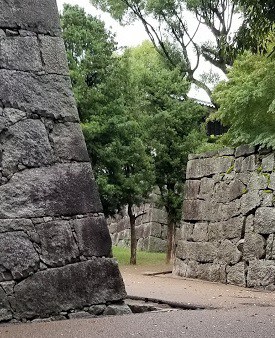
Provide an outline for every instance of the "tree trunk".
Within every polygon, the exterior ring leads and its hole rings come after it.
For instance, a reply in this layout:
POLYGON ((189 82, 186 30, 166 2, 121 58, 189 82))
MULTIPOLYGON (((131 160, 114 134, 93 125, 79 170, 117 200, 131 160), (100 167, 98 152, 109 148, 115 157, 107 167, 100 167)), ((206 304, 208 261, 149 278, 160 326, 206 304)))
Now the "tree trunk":
POLYGON ((174 259, 175 253, 175 224, 168 215, 167 234, 167 245, 166 260, 166 264, 168 264, 174 259))
POLYGON ((129 204, 128 207, 128 215, 130 219, 131 240, 131 249, 130 264, 132 265, 136 265, 136 256, 137 246, 136 231, 135 224, 136 218, 132 210, 132 205, 129 204))

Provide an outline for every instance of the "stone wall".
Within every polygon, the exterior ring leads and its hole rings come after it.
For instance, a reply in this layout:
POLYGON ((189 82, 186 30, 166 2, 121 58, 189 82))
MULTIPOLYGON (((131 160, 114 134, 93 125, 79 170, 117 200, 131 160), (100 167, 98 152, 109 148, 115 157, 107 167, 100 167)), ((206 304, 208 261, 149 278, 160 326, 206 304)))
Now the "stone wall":
MULTIPOLYGON (((167 216, 165 211, 156 207, 155 203, 151 202, 135 208, 134 212, 136 215, 143 214, 142 216, 137 218, 136 223, 137 246, 138 250, 153 252, 166 252, 167 234, 167 216)), ((126 209, 123 214, 119 214, 112 218, 108 218, 108 225, 113 245, 123 247, 130 247, 130 222, 129 218, 126 214, 126 209)))
POLYGON ((265 151, 256 151, 252 146, 241 146, 235 150, 227 149, 216 153, 190 156, 187 168, 187 179, 184 206, 184 218, 178 237, 174 273, 183 277, 197 278, 250 287, 264 287, 271 290, 275 290, 275 243, 274 239, 275 229, 275 176, 274 153, 265 151))
POLYGON ((111 242, 92 172, 71 88, 64 45, 62 40, 57 8, 55 0, 27 0, 23 1, 11 0, 0 0, 0 161, 0 321, 19 320, 32 320, 39 317, 68 317, 77 310, 87 309, 92 312, 93 306, 100 305, 102 309, 109 303, 121 301, 125 295, 124 286, 116 262, 110 257, 111 242))

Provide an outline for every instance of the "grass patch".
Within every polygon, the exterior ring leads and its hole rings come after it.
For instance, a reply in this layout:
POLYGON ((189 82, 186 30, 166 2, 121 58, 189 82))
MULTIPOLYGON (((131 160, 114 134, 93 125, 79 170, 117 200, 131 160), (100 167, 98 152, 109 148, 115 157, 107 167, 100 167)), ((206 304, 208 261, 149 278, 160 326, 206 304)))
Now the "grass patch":
MULTIPOLYGON (((166 255, 165 253, 157 253, 141 251, 137 251, 137 265, 141 265, 145 266, 148 265, 156 265, 160 264, 165 263, 166 255)), ((117 260, 119 265, 123 266, 124 265, 130 265, 130 249, 128 248, 123 248, 114 246, 113 249, 113 255, 117 260)))

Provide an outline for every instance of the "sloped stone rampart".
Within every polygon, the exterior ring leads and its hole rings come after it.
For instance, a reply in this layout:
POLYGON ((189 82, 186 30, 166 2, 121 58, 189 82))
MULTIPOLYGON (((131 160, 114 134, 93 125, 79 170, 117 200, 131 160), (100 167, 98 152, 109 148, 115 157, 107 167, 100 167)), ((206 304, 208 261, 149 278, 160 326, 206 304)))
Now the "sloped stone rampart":
POLYGON ((249 287, 263 287, 275 291, 275 172, 275 153, 267 151, 259 151, 247 144, 236 149, 226 149, 213 153, 198 155, 190 155, 187 170, 187 177, 183 210, 183 218, 177 243, 174 273, 180 276, 203 279, 249 287))
POLYGON ((98 306, 104 311, 108 304, 119 302, 126 296, 122 279, 116 262, 111 257, 111 240, 104 217, 81 128, 75 102, 72 93, 64 45, 61 35, 57 8, 55 0, 42 1, 38 0, 0 0, 0 162, 0 321, 23 321, 46 317, 52 317, 58 319, 71 318, 79 311, 94 314, 93 307, 98 306))
MULTIPOLYGON (((141 216, 136 219, 136 227, 137 247, 139 250, 153 252, 165 252, 167 245, 167 215, 165 210, 157 208, 155 202, 151 201, 139 207, 135 207, 134 213, 141 216)), ((126 213, 122 214, 118 214, 114 217, 108 219, 108 227, 110 232, 113 245, 123 247, 130 247, 130 220, 126 213)))

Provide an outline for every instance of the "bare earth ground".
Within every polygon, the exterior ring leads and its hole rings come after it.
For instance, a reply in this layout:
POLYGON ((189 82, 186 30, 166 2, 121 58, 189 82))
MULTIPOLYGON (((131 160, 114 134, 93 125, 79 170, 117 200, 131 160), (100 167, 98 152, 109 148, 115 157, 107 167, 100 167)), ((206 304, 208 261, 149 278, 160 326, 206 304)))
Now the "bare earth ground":
POLYGON ((173 310, 166 312, 156 312, 99 318, 81 319, 56 322, 45 322, 32 324, 8 325, 0 326, 0 338, 17 338, 21 337, 38 338, 50 338, 65 337, 71 338, 102 337, 111 338, 146 337, 150 338, 189 337, 199 338, 210 337, 233 337, 256 337, 266 338, 275 337, 275 293, 249 289, 209 282, 174 277, 170 274, 153 276, 149 273, 169 270, 166 265, 147 267, 122 267, 121 271, 125 282, 128 295, 135 296, 160 299, 205 308, 205 310, 173 310))

